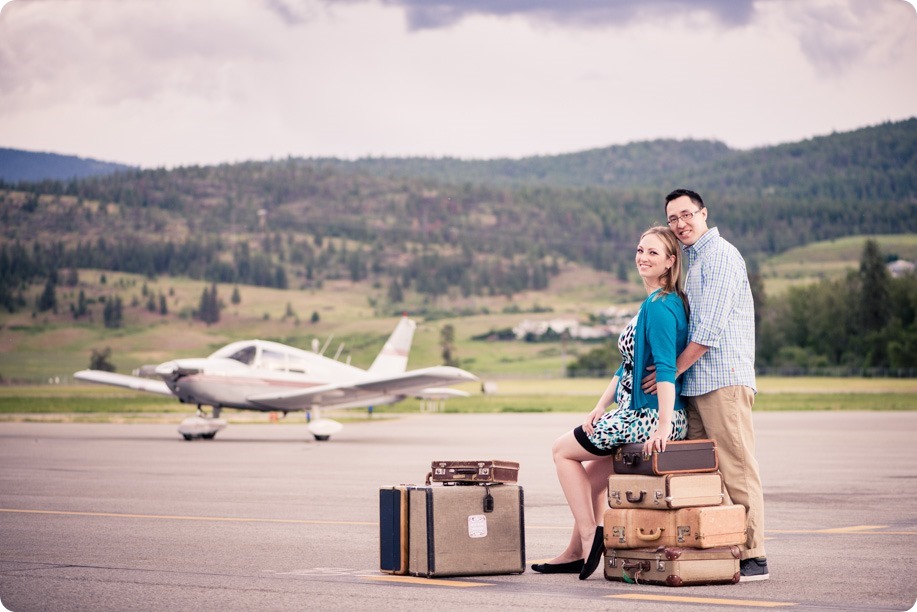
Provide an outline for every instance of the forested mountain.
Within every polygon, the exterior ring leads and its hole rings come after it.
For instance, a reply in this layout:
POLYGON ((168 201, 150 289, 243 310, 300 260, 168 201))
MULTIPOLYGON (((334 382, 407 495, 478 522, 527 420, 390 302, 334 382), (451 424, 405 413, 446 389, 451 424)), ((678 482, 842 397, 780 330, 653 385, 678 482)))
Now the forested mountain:
POLYGON ((687 186, 700 190, 710 206, 710 220, 751 259, 817 240, 861 234, 917 232, 917 118, 786 145, 741 152, 712 141, 654 141, 564 155, 513 160, 472 161, 423 159, 354 161, 297 159, 163 170, 133 170, 75 180, 0 185, 0 297, 9 308, 18 287, 48 277, 54 269, 90 267, 154 274, 178 274, 215 281, 297 288, 329 278, 372 279, 387 286, 394 302, 406 287, 424 294, 512 294, 520 290, 544 288, 559 265, 569 261, 624 275, 631 269, 634 242, 642 229, 663 222, 663 197, 672 187, 687 186))
POLYGON ((35 152, 0 147, 0 180, 10 184, 22 181, 32 182, 46 180, 66 180, 91 176, 108 174, 131 168, 125 165, 72 156, 49 153, 35 152))

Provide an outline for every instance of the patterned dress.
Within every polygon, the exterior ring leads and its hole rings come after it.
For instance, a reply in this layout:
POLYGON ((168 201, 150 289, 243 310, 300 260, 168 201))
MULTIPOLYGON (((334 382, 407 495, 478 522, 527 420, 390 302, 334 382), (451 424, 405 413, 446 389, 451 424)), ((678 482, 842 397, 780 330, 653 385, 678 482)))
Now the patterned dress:
MULTIPOLYGON (((644 407, 631 409, 631 401, 633 396, 634 372, 634 337, 639 314, 632 319, 619 336, 618 347, 622 357, 623 372, 618 383, 615 400, 617 405, 616 409, 605 413, 595 425, 593 434, 587 438, 598 449, 607 451, 624 444, 645 442, 656 428, 658 421, 658 412, 654 409, 644 407)), ((687 422, 684 412, 676 410, 673 416, 673 432, 669 439, 676 440, 685 439, 687 432, 687 422)))

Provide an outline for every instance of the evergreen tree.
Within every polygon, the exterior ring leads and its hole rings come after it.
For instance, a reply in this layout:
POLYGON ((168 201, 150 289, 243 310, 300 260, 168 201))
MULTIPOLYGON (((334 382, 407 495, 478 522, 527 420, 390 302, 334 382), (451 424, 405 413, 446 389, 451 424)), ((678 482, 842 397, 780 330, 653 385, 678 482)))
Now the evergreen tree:
POLYGON ((454 344, 455 340, 455 332, 454 328, 450 323, 441 328, 440 335, 440 343, 442 351, 442 356, 444 365, 453 366, 458 366, 458 362, 455 355, 455 348, 454 344))
POLYGON ((116 296, 106 300, 103 315, 104 327, 114 329, 122 327, 123 319, 123 302, 121 296, 116 296))
POLYGON ((113 372, 116 370, 115 366, 111 363, 110 359, 112 351, 110 347, 106 347, 104 350, 92 349, 90 360, 89 369, 113 372))
POLYGON ((159 296, 159 314, 164 316, 164 315, 168 314, 168 309, 166 297, 164 294, 160 293, 159 296))
POLYGON ((241 297, 238 286, 234 286, 234 288, 231 297, 231 303, 234 305, 238 305, 241 301, 241 297))
POLYGON ((198 310, 198 318, 209 326, 214 323, 218 322, 220 318, 219 305, 216 283, 213 283, 209 289, 205 287, 202 293, 198 310))
POLYGON ((56 309, 57 304, 56 291, 56 284, 53 277, 49 277, 45 284, 43 292, 39 297, 36 305, 39 312, 44 312, 49 310, 56 309))
POLYGON ((890 277, 877 242, 871 239, 865 243, 859 269, 860 291, 860 314, 862 330, 867 333, 882 330, 888 324, 891 313, 890 292, 890 277))
POLYGON ((398 278, 393 278, 390 283, 388 287, 388 292, 387 292, 389 301, 393 303, 399 303, 403 302, 404 298, 403 291, 397 279, 398 278))

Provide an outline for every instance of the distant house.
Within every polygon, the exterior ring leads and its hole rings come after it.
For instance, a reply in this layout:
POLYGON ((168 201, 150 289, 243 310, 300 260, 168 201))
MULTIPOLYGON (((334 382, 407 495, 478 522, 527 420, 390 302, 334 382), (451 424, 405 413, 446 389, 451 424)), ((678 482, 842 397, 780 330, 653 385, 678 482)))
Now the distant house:
POLYGON ((886 266, 891 276, 897 278, 914 272, 917 266, 914 262, 898 259, 898 260, 891 262, 886 266))
POLYGON ((597 313, 599 317, 605 321, 605 325, 610 329, 611 333, 617 335, 621 333, 637 313, 636 307, 611 306, 597 313))
POLYGON ((574 319, 551 319, 553 320, 540 321, 524 320, 512 329, 516 338, 520 340, 529 338, 558 337, 562 336, 566 333, 568 338, 580 340, 599 340, 607 337, 615 333, 606 325, 593 326, 582 324, 574 319))

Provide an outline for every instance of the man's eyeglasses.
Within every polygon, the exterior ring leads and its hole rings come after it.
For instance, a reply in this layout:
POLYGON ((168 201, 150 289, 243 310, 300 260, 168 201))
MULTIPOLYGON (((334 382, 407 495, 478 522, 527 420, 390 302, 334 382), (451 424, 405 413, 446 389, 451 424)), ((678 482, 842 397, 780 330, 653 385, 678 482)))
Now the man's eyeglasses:
POLYGON ((690 222, 694 215, 700 212, 699 210, 697 211, 686 212, 678 216, 673 216, 668 218, 667 222, 669 226, 676 226, 679 220, 680 220, 686 223, 690 222))

